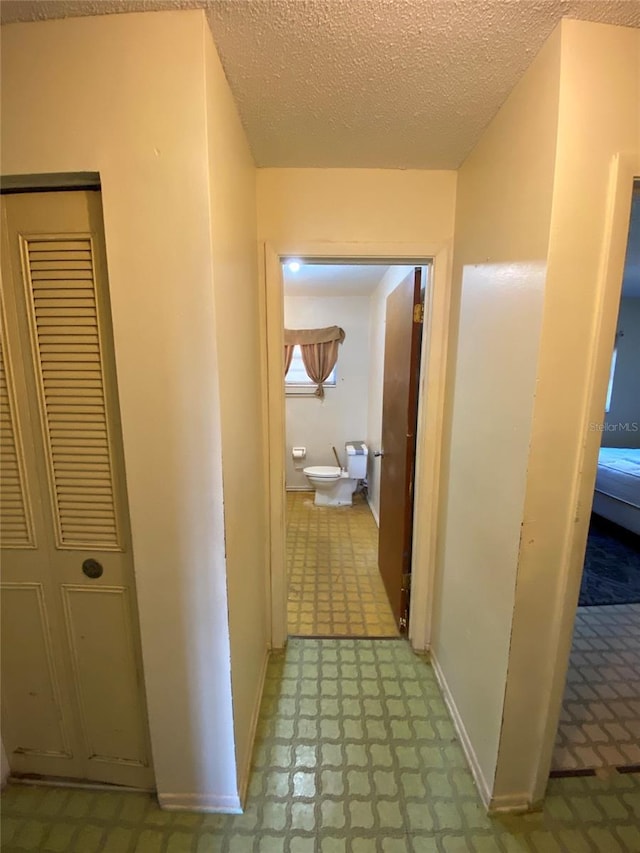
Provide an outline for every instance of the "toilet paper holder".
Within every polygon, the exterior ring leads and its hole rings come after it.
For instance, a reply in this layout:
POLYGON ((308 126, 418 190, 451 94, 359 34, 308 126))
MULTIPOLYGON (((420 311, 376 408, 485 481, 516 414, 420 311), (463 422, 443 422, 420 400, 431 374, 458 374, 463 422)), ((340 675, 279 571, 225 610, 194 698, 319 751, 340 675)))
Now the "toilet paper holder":
POLYGON ((292 457, 295 459, 302 459, 306 458, 306 447, 292 447, 292 457))

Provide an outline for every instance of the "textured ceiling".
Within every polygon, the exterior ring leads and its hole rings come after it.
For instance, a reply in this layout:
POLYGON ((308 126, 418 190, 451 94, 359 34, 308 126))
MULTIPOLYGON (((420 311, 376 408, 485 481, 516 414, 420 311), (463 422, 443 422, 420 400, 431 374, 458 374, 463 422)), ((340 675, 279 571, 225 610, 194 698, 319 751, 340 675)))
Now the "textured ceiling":
POLYGON ((640 0, 143 0, 3 0, 0 11, 3 22, 157 9, 205 8, 258 166, 421 168, 457 168, 562 16, 640 27, 640 0))
POLYGON ((297 272, 291 272, 286 263, 282 265, 285 295, 290 296, 338 297, 353 296, 368 296, 374 291, 389 268, 388 265, 322 264, 303 263, 297 272))

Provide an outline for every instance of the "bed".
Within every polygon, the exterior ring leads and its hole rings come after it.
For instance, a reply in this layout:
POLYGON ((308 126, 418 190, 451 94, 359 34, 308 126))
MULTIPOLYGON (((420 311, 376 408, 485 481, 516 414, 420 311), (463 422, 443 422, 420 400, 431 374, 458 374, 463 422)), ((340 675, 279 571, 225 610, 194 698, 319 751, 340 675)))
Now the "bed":
POLYGON ((640 535, 640 448, 600 448, 593 506, 593 512, 635 533, 640 535))

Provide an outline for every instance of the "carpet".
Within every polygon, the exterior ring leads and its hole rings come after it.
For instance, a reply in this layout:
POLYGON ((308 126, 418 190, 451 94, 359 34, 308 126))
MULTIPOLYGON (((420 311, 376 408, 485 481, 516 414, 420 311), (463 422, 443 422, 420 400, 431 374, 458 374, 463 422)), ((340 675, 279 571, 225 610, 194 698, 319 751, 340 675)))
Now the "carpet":
POLYGON ((608 605, 640 603, 640 537, 596 515, 592 515, 589 531, 578 606, 608 605))

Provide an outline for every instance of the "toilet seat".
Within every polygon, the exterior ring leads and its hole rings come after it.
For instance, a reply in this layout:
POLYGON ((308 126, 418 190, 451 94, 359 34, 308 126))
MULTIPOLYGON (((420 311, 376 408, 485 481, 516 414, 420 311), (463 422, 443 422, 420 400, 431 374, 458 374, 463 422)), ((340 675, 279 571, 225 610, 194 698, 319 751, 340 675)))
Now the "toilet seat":
POLYGON ((303 469, 303 473, 309 477, 314 477, 319 479, 334 480, 340 479, 342 475, 341 469, 336 466, 311 466, 303 469))

